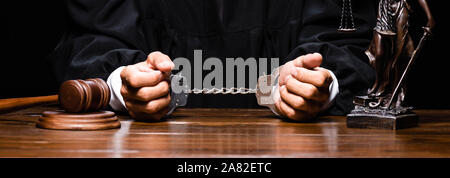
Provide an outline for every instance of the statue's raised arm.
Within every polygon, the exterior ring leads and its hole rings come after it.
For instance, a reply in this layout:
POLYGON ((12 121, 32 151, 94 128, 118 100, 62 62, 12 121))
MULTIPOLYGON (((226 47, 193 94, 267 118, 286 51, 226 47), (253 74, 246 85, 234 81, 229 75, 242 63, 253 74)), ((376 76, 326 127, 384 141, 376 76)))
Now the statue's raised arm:
POLYGON ((427 17, 428 22, 427 23, 425 27, 424 26, 424 30, 426 30, 430 33, 432 33, 433 29, 434 29, 435 23, 434 19, 428 4, 427 0, 418 0, 418 1, 420 5, 423 9, 427 17))

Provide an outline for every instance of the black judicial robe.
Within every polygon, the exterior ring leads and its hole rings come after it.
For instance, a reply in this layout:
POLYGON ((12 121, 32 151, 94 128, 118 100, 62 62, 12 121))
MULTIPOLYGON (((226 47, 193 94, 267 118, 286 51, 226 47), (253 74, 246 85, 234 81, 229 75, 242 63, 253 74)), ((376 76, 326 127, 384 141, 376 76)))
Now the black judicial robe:
MULTIPOLYGON (((216 57, 224 61, 226 57, 280 58, 282 64, 304 54, 315 52, 321 53, 324 58, 322 66, 334 72, 338 79, 340 92, 336 98, 334 106, 330 108, 327 114, 346 114, 353 108, 352 99, 355 95, 364 94, 374 81, 375 73, 368 63, 368 59, 364 52, 368 46, 376 19, 377 0, 364 0, 352 1, 355 21, 358 31, 353 33, 340 33, 336 31, 339 25, 342 5, 342 0, 94 0, 68 0, 66 4, 70 25, 67 31, 49 58, 51 66, 59 82, 71 79, 99 77, 106 80, 110 73, 120 66, 133 64, 143 61, 150 52, 159 50, 172 58, 183 57, 193 60, 193 50, 203 49, 203 58, 216 57)), ((194 96, 190 95, 188 107, 257 107, 254 95, 245 96, 235 95, 194 96)))

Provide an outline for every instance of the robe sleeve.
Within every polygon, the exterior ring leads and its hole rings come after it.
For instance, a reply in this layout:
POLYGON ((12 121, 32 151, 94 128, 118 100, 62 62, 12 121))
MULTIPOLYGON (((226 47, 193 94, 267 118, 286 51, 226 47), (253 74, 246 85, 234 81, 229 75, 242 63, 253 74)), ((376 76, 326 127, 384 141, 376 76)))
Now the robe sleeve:
POLYGON ((375 79, 375 71, 370 67, 368 58, 365 54, 365 51, 369 45, 372 33, 372 29, 376 20, 376 3, 364 1, 352 1, 353 5, 355 21, 357 28, 357 32, 346 33, 338 32, 339 21, 341 5, 340 1, 326 0, 315 0, 313 1, 307 1, 302 12, 302 28, 299 35, 298 45, 288 56, 284 62, 292 60, 299 56, 309 53, 319 52, 323 57, 322 67, 326 68, 334 73, 338 80, 339 88, 339 94, 335 97, 334 105, 327 110, 324 114, 333 115, 342 115, 350 112, 353 107, 352 101, 354 96, 365 94, 375 79))
POLYGON ((64 35, 52 54, 49 57, 49 62, 59 84, 67 80, 74 79, 99 78, 106 80, 110 74, 118 67, 125 65, 133 64, 146 59, 146 52, 142 49, 148 49, 143 37, 143 33, 139 30, 138 25, 139 16, 135 1, 125 0, 66 0, 66 6, 69 26, 64 35))

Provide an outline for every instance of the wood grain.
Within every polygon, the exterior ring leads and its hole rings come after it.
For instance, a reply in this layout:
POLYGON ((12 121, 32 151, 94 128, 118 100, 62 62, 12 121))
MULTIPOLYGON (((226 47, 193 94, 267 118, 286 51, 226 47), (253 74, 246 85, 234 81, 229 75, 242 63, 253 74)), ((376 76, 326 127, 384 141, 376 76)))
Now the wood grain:
POLYGON ((122 127, 117 130, 87 131, 63 131, 39 129, 34 126, 42 111, 58 109, 56 106, 40 106, 0 115, 0 157, 446 157, 450 157, 450 110, 415 110, 420 117, 419 127, 393 131, 389 130, 355 129, 346 128, 345 116, 327 116, 321 117, 310 123, 297 123, 284 121, 273 117, 270 111, 265 109, 179 109, 175 112, 173 117, 161 122, 136 122, 125 116, 120 116, 122 127))

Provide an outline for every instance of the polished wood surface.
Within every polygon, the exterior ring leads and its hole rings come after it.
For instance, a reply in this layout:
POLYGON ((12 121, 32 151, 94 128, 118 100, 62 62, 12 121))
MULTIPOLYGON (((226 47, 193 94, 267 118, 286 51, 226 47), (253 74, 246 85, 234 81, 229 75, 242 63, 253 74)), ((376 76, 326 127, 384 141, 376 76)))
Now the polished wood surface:
POLYGON ((56 110, 57 106, 39 106, 0 115, 0 157, 446 157, 450 157, 450 110, 416 110, 420 118, 419 127, 395 131, 389 130, 357 129, 345 128, 345 117, 339 116, 330 116, 322 117, 311 123, 293 123, 274 118, 269 110, 261 109, 178 109, 172 117, 163 122, 149 123, 132 121, 126 116, 119 116, 123 127, 113 130, 89 131, 67 131, 49 130, 36 128, 36 123, 43 111, 56 110))

